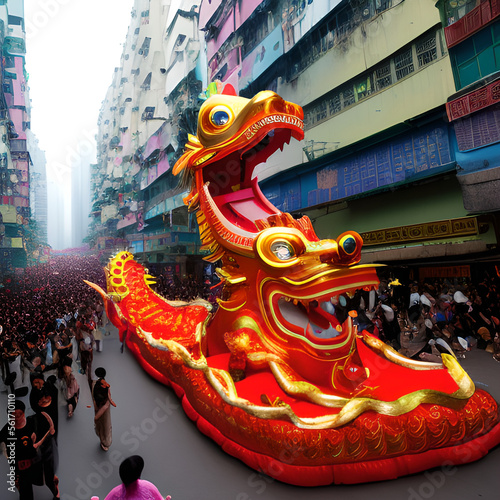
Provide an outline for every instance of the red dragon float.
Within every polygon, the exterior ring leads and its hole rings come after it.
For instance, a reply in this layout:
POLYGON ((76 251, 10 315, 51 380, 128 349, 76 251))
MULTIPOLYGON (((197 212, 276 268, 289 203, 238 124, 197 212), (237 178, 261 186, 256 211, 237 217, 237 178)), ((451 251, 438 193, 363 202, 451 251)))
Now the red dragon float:
POLYGON ((227 452, 251 467, 281 481, 302 486, 366 482, 390 479, 447 464, 459 464, 477 460, 500 442, 499 412, 497 403, 488 393, 478 390, 453 355, 442 354, 442 364, 415 361, 405 357, 369 333, 358 328, 355 311, 348 309, 349 299, 358 290, 371 291, 379 286, 375 267, 359 264, 363 239, 355 232, 347 232, 334 239, 319 240, 307 216, 297 220, 276 208, 262 194, 252 171, 292 138, 303 140, 303 109, 269 91, 260 92, 251 100, 236 96, 232 88, 208 96, 199 113, 197 137, 189 136, 185 152, 173 169, 192 187, 185 201, 197 217, 202 242, 209 253, 207 260, 221 263, 218 273, 224 283, 215 314, 210 304, 202 300, 189 303, 167 301, 151 289, 152 278, 128 251, 117 254, 106 267, 107 292, 90 283, 103 297, 108 316, 119 331, 120 337, 150 376, 174 388, 188 416, 227 452))

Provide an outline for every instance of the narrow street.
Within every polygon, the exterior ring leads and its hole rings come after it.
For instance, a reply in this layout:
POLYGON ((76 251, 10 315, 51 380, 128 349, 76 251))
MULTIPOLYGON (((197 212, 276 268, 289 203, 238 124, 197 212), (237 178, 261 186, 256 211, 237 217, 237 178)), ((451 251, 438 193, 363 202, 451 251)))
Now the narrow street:
MULTIPOLYGON (((93 412, 88 385, 83 375, 77 374, 81 389, 81 397, 73 418, 67 421, 65 408, 60 398, 59 437, 59 470, 61 498, 65 500, 89 500, 94 494, 103 500, 110 489, 120 483, 118 468, 123 458, 135 454, 141 455, 146 462, 142 477, 155 483, 164 496, 171 495, 173 500, 248 500, 252 499, 281 500, 297 499, 324 500, 335 498, 358 500, 370 498, 418 500, 422 498, 468 500, 476 498, 487 500, 498 499, 500 480, 498 465, 500 461, 500 448, 496 449, 480 461, 458 467, 450 467, 385 482, 350 486, 330 486, 307 489, 288 485, 260 475, 223 451, 214 443, 198 431, 195 425, 185 415, 173 391, 150 378, 141 368, 129 352, 121 353, 117 330, 113 327, 110 335, 104 337, 103 352, 95 353, 93 367, 102 366, 106 368, 113 398, 118 408, 111 408, 113 427, 113 444, 107 453, 100 449, 98 439, 93 430, 93 412)), ((468 353, 463 365, 479 388, 487 390, 500 400, 500 364, 494 361, 489 353, 476 350, 468 353)), ((5 482, 0 491, 2 500, 17 499, 19 494, 8 492, 6 482, 7 462, 3 457, 0 461, 0 474, 5 482)), ((47 487, 35 487, 35 500, 51 500, 52 496, 47 487)), ((6 408, 7 394, 3 391, 0 395, 0 407, 6 408)), ((5 411, 2 413, 1 425, 6 421, 5 411)))

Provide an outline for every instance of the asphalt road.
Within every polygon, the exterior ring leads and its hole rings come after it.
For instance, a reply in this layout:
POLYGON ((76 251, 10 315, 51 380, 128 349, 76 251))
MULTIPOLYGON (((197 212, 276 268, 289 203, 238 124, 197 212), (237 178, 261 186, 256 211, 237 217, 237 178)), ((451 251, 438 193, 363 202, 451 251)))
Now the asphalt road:
MULTIPOLYGON (((62 397, 60 401, 59 432, 59 471, 61 496, 63 500, 88 500, 95 494, 102 500, 110 490, 119 483, 118 466, 125 457, 139 453, 145 460, 145 467, 142 477, 155 483, 164 496, 171 495, 173 500, 288 500, 292 499, 325 500, 337 499, 362 500, 374 498, 401 500, 419 500, 423 499, 444 500, 498 500, 500 496, 500 446, 493 450, 484 458, 474 463, 446 469, 430 471, 390 481, 357 485, 305 488, 288 485, 259 474, 238 460, 226 454, 211 440, 199 432, 194 424, 186 417, 177 398, 172 390, 158 383, 146 374, 127 350, 121 354, 117 330, 112 326, 110 335, 104 337, 103 352, 94 353, 94 367, 101 366, 106 368, 112 396, 118 407, 112 408, 113 444, 108 452, 101 451, 93 426, 93 412, 88 385, 83 375, 77 375, 81 388, 81 397, 73 418, 68 420, 62 397)), ((500 363, 495 362, 490 354, 483 351, 471 351, 462 363, 478 387, 488 391, 500 402, 500 363)), ((0 500, 18 499, 18 494, 9 492, 7 482, 7 460, 0 456, 0 500)), ((52 496, 47 487, 35 487, 35 500, 51 500, 52 496)), ((3 391, 0 395, 0 408, 6 408, 7 394, 3 391)), ((0 412, 0 425, 6 422, 5 412, 0 412)))

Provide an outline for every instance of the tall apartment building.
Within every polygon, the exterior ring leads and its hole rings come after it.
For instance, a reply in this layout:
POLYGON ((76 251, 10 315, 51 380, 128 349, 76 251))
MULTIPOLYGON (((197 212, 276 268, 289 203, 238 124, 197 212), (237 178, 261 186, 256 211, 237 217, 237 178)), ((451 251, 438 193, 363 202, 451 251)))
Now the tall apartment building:
POLYGON ((190 262, 198 261, 199 267, 199 239, 194 222, 182 200, 184 194, 171 174, 171 168, 182 152, 187 130, 195 132, 198 100, 203 84, 199 63, 200 44, 197 14, 194 1, 180 1, 167 4, 159 0, 136 0, 134 7, 120 65, 115 71, 112 84, 103 103, 98 122, 98 161, 92 173, 93 202, 91 232, 96 237, 98 248, 119 249, 130 248, 137 256, 153 264, 169 265, 172 271, 181 274, 192 271, 190 262))
POLYGON ((0 40, 2 48, 1 74, 2 88, 0 92, 0 214, 0 274, 7 274, 27 265, 25 228, 29 225, 30 217, 29 175, 31 161, 27 146, 27 131, 30 127, 29 102, 28 89, 25 71, 25 57, 24 4, 22 0, 0 1, 0 40))
POLYGON ((40 242, 46 244, 48 240, 47 230, 48 210, 47 184, 46 165, 46 159, 45 152, 40 149, 38 140, 31 130, 27 128, 26 132, 27 138, 27 145, 31 160, 30 179, 30 203, 31 219, 36 221, 38 235, 40 242))
MULTIPOLYGON (((176 18, 194 31, 177 33, 167 19, 162 33, 165 65, 158 72, 150 58, 146 75, 142 69, 155 42, 136 21, 135 42, 127 39, 129 60, 116 72, 113 95, 117 102, 108 97, 115 127, 100 144, 106 149, 107 173, 113 172, 120 160, 130 159, 134 173, 130 185, 133 201, 138 207, 134 213, 120 214, 121 207, 107 208, 122 226, 130 219, 132 227, 149 226, 169 249, 159 252, 167 262, 174 246, 176 213, 185 214, 175 180, 159 165, 167 157, 169 168, 182 150, 184 135, 192 129, 197 105, 193 88, 216 79, 233 85, 239 94, 248 97, 266 88, 303 107, 305 116, 305 141, 292 143, 257 169, 262 190, 273 204, 286 212, 310 215, 319 237, 330 238, 353 228, 364 237, 363 261, 419 266, 420 277, 471 274, 467 262, 495 259, 498 255, 499 207, 494 188, 498 187, 497 159, 499 138, 496 116, 496 78, 497 11, 493 0, 477 3, 441 1, 436 5, 414 0, 327 0, 315 3, 301 0, 201 0, 198 10, 185 8, 176 18), (184 65, 182 87, 175 84, 171 71, 184 65), (155 133, 148 118, 165 118, 155 133), (133 146, 119 134, 122 128, 136 140, 133 146), (125 88, 138 89, 137 82, 143 82, 139 94, 125 93, 125 88), (128 97, 133 111, 122 107, 128 97), (155 136, 160 144, 149 142, 155 136)), ((160 262, 147 231, 131 239, 132 248, 151 262, 160 262)), ((146 18, 164 23, 166 9, 175 21, 174 7, 164 7, 146 18)), ((189 253, 189 245, 176 245, 180 252, 189 253)), ((186 220, 183 227, 191 231, 191 221, 186 220)))

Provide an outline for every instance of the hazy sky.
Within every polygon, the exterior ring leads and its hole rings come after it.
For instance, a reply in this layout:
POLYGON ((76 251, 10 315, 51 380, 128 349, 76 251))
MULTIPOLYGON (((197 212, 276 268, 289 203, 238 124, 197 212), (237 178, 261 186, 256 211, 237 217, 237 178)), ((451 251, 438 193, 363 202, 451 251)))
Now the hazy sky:
MULTIPOLYGON (((131 18, 133 0, 25 0, 26 56, 26 69, 29 74, 29 84, 32 109, 31 129, 39 140, 40 148, 45 151, 47 160, 47 176, 60 186, 67 182, 69 168, 81 157, 91 156, 91 161, 95 161, 94 139, 100 107, 113 78, 114 68, 120 65, 120 58, 131 18)), ((55 224, 49 214, 49 234, 51 224, 55 224)))

